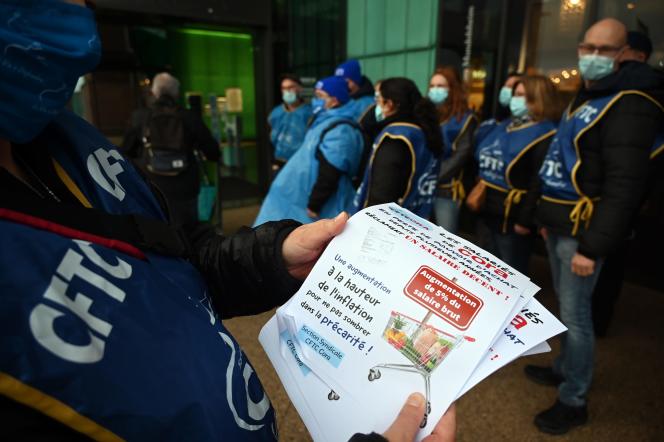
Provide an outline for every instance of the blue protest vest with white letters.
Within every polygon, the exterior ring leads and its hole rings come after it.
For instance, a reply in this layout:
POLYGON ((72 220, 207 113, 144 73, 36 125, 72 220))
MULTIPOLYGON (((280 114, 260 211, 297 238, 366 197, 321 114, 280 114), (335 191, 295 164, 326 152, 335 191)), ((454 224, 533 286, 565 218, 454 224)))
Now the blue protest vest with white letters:
MULTIPOLYGON (((655 101, 647 95, 638 91, 623 91, 615 94, 587 101, 570 114, 569 108, 565 111, 558 128, 556 135, 553 139, 539 173, 542 181, 542 194, 545 199, 568 201, 576 201, 584 195, 575 177, 581 163, 578 152, 579 140, 585 132, 592 128, 621 97, 628 94, 638 94, 655 101)), ((658 148, 662 143, 661 133, 650 151, 653 156, 658 148)))
POLYGON ((406 143, 414 158, 412 164, 404 164, 404 167, 412 169, 407 188, 403 196, 395 202, 399 205, 424 218, 428 217, 431 213, 437 180, 437 176, 439 161, 427 147, 425 135, 421 128, 413 124, 407 123, 394 123, 385 127, 377 137, 373 149, 369 165, 365 172, 363 180, 354 198, 352 212, 355 213, 366 207, 371 180, 373 161, 378 150, 386 137, 402 140, 406 143))
POLYGON ((529 122, 517 127, 510 127, 511 119, 502 122, 484 138, 477 148, 475 155, 478 162, 480 178, 488 184, 506 191, 513 188, 509 176, 512 165, 533 146, 548 136, 552 136, 555 131, 555 125, 549 121, 535 122, 529 122))
MULTIPOLYGON (((120 251, 111 244, 72 239, 71 232, 50 223, 37 223, 8 218, 7 211, 0 213, 0 270, 0 336, 0 393, 32 407, 97 440, 276 440, 274 411, 245 355, 224 327, 211 304, 207 287, 198 271, 186 261, 150 253, 120 251)), ((163 220, 164 215, 147 185, 132 167, 98 131, 78 117, 65 110, 46 129, 45 148, 56 163, 58 174, 81 202, 114 214, 137 214, 163 220)), ((226 296, 247 296, 242 293, 230 293, 226 296)))
POLYGON ((277 159, 285 161, 291 158, 300 146, 304 138, 307 129, 307 125, 312 113, 312 109, 310 104, 303 104, 291 111, 287 110, 285 104, 281 104, 273 109, 268 118, 268 122, 271 128, 270 138, 275 150, 273 155, 277 159))

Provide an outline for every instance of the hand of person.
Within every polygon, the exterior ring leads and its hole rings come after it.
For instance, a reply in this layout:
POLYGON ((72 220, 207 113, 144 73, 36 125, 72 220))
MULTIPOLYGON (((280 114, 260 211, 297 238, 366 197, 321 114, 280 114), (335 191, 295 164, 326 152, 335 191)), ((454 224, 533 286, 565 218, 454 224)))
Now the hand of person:
POLYGON ((528 235, 532 232, 531 231, 530 229, 519 224, 515 224, 514 227, 515 234, 516 233, 520 235, 528 235))
POLYGON ((348 214, 342 211, 336 218, 320 220, 310 224, 303 225, 292 231, 283 242, 282 253, 288 272, 297 279, 304 280, 309 273, 327 245, 333 237, 341 233, 348 219, 348 214))
MULTIPOLYGON (((424 416, 426 407, 426 399, 419 393, 415 393, 410 395, 393 423, 383 435, 389 442, 412 442, 420 429, 420 424, 424 416)), ((436 425, 432 433, 428 436, 421 442, 452 442, 455 440, 456 426, 456 413, 454 403, 436 425)))
POLYGON ((582 255, 577 252, 573 257, 571 263, 571 272, 579 276, 584 277, 589 276, 593 274, 595 269, 595 260, 589 258, 582 255))
POLYGON ((546 242, 548 239, 548 232, 546 228, 542 227, 539 232, 540 232, 540 234, 546 242))
POLYGON ((307 215, 307 216, 311 218, 312 219, 317 219, 319 216, 319 214, 313 211, 308 208, 306 209, 307 215))

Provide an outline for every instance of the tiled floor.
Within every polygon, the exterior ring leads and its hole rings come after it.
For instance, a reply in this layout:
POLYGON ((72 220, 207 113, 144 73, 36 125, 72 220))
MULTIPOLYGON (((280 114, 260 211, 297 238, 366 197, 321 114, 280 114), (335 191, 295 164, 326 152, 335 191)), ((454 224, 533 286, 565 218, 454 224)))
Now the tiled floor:
MULTIPOLYGON (((458 441, 664 441, 664 332, 664 293, 652 291, 633 284, 626 284, 617 307, 616 316, 608 337, 597 341, 595 378, 589 401, 590 420, 588 425, 574 430, 566 436, 553 437, 540 434, 532 424, 533 415, 551 405, 556 397, 554 388, 533 385, 522 375, 524 365, 531 363, 549 363, 558 343, 552 340, 553 353, 526 358, 513 362, 477 386, 458 401, 458 441)), ((256 339, 260 329, 274 312, 269 312, 258 316, 233 319, 225 323, 238 340, 253 363, 277 411, 281 441, 310 441, 308 434, 256 339)), ((542 257, 533 259, 534 279, 544 288, 537 298, 554 311, 555 301, 551 289, 547 263, 542 257)), ((251 223, 257 211, 257 206, 226 211, 224 220, 226 233, 234 231, 242 224, 251 223)))

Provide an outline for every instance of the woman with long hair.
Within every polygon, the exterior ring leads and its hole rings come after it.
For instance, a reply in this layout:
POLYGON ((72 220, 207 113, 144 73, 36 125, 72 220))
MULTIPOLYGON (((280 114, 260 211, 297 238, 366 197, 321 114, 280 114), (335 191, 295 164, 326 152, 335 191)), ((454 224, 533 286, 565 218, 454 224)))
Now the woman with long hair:
POLYGON ((365 207, 390 202, 394 202, 425 218, 431 214, 437 175, 438 159, 442 151, 442 138, 438 125, 436 109, 429 100, 423 98, 417 87, 412 80, 405 78, 389 78, 381 82, 376 98, 375 114, 380 130, 375 139, 372 152, 361 184, 357 192, 351 212, 356 212, 365 207))
POLYGON ((528 75, 516 82, 510 104, 512 117, 502 122, 481 141, 476 150, 479 171, 480 185, 486 186, 486 196, 480 212, 479 228, 481 234, 488 242, 485 248, 521 272, 526 273, 535 235, 534 216, 540 185, 538 173, 555 132, 562 111, 561 100, 555 87, 548 78, 540 75, 528 75))
POLYGON ((451 232, 456 233, 458 229, 458 221, 461 203, 465 195, 463 183, 463 172, 465 167, 472 158, 473 150, 473 136, 478 124, 477 118, 468 107, 466 94, 459 75, 453 67, 439 67, 433 74, 429 83, 428 97, 437 108, 439 121, 444 145, 438 177, 438 185, 434 208, 437 224, 451 232))

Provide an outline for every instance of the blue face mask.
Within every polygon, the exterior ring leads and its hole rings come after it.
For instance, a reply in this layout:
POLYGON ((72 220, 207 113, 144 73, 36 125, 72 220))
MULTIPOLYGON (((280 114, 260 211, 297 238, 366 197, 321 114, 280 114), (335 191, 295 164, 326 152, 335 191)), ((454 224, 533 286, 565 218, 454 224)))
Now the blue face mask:
POLYGON ((505 86, 501 88, 499 95, 499 102, 503 107, 507 107, 510 106, 510 101, 512 97, 512 88, 505 86))
POLYGON ((2 58, 0 65, 0 137, 16 143, 25 143, 35 138, 52 119, 63 110, 71 96, 79 77, 93 69, 99 62, 101 49, 93 14, 88 8, 55 0, 47 0, 26 2, 21 0, 3 0, 0 4, 0 51, 2 58))
POLYGON ((433 87, 429 89, 427 94, 429 98, 434 104, 439 105, 444 103, 448 97, 449 93, 448 88, 440 87, 433 87))
POLYGON ((294 91, 287 90, 282 92, 282 98, 285 104, 291 105, 297 101, 297 93, 294 91))
POLYGON ((589 54, 587 55, 583 55, 579 57, 579 67, 580 73, 583 79, 592 81, 601 79, 611 74, 614 70, 614 58, 609 57, 596 54, 589 54))
POLYGON ((374 108, 374 112, 376 121, 379 122, 385 119, 381 106, 380 106, 377 104, 376 104, 374 108))
POLYGON ((321 98, 316 97, 312 98, 311 103, 313 109, 313 113, 318 113, 323 110, 324 110, 325 106, 325 100, 321 98))
POLYGON ((526 104, 526 100, 524 96, 516 96, 511 98, 509 105, 512 115, 519 118, 524 116, 528 113, 528 109, 526 104))

